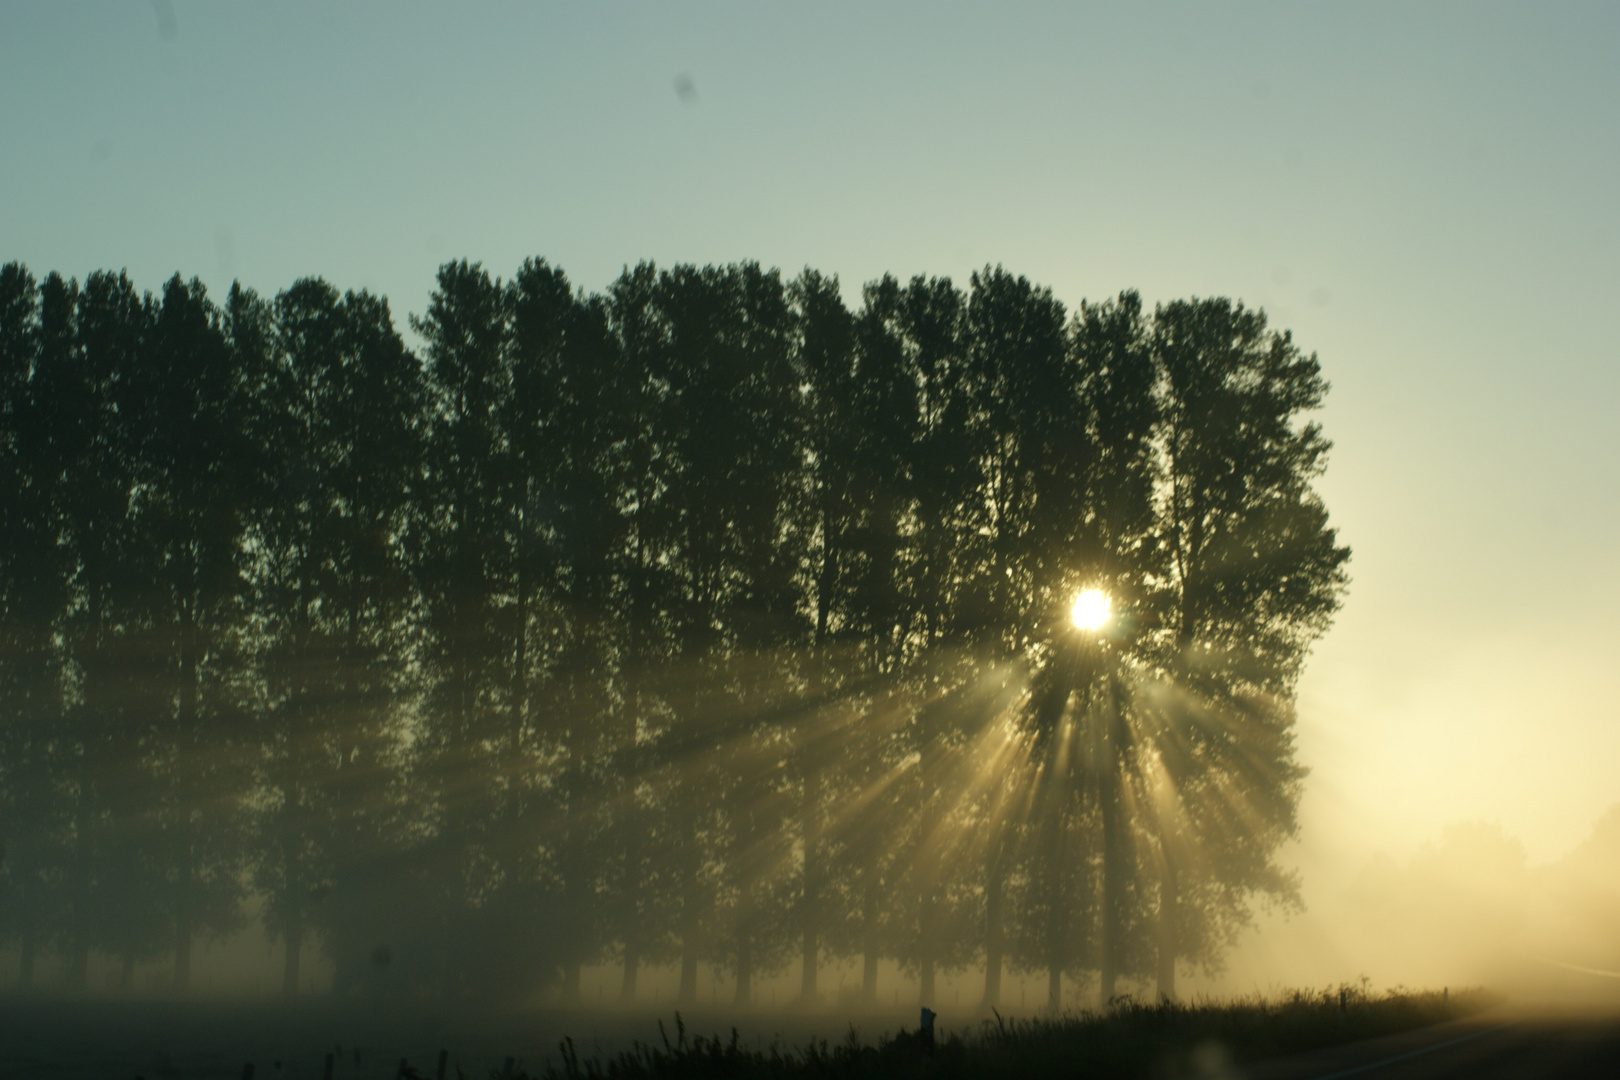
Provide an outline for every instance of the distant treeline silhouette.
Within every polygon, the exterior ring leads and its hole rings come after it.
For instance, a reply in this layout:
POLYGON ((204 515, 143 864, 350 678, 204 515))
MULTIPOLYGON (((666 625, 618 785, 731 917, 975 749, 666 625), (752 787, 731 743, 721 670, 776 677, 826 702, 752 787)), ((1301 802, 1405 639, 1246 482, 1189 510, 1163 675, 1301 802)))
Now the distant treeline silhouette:
POLYGON ((1292 758, 1293 689, 1307 650, 1339 606, 1347 557, 1312 486, 1328 445, 1307 414, 1327 391, 1317 363, 1256 311, 1225 299, 1175 301, 1146 312, 1135 292, 1070 312, 1046 288, 988 267, 963 290, 946 278, 877 279, 851 311, 835 279, 809 270, 790 280, 752 264, 629 268, 602 294, 584 294, 544 260, 529 260, 505 283, 466 261, 442 265, 412 351, 382 298, 304 278, 270 300, 234 285, 221 304, 176 274, 155 297, 114 272, 75 281, 0 267, 0 934, 30 986, 40 950, 54 950, 82 990, 92 950, 135 964, 172 956, 174 989, 187 989, 194 939, 242 927, 250 896, 286 949, 285 990, 298 990, 301 944, 318 940, 343 995, 578 995, 581 965, 617 961, 630 999, 642 965, 679 964, 682 997, 694 997, 700 963, 730 970, 742 1003, 760 974, 795 968, 813 1000, 819 964, 861 956, 869 999, 884 959, 915 973, 927 1004, 939 971, 982 966, 990 1005, 1007 969, 1095 980, 1105 1000, 1127 979, 1173 997, 1176 966, 1215 966, 1260 897, 1292 901, 1295 884, 1274 853, 1293 832, 1302 772, 1292 758), (1070 624, 1069 604, 1088 587, 1107 593, 1115 616, 1094 633, 1070 624))

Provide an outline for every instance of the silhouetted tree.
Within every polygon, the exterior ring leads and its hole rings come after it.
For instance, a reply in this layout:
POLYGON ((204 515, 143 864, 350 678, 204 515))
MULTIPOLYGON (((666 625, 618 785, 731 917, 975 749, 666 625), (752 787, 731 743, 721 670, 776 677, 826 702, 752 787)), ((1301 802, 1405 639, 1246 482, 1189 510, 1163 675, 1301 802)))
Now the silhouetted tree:
POLYGON ((56 635, 69 603, 71 574, 67 550, 58 543, 60 468, 53 468, 53 419, 38 367, 44 346, 40 286, 19 263, 0 266, 0 501, 0 708, 7 719, 0 731, 0 780, 3 785, 4 843, 3 881, 4 939, 18 948, 22 986, 32 986, 38 946, 49 932, 61 847, 66 837, 66 803, 61 790, 61 771, 69 754, 61 734, 66 663, 56 635))
POLYGON ((1289 895, 1288 881, 1269 861, 1278 842, 1292 834, 1301 773, 1292 758, 1292 693, 1309 645, 1325 630, 1344 590, 1349 549, 1339 545, 1312 482, 1323 471, 1328 446, 1318 424, 1297 419, 1320 406, 1327 388, 1314 355, 1302 354, 1288 334, 1269 331, 1264 314, 1223 299, 1172 302, 1155 312, 1152 346, 1161 386, 1159 431, 1164 481, 1159 513, 1170 569, 1161 603, 1163 632, 1148 636, 1150 663, 1174 687, 1165 730, 1153 742, 1170 788, 1184 798, 1201 795, 1188 812, 1167 813, 1162 847, 1160 991, 1173 997, 1178 936, 1203 937, 1190 928, 1201 919, 1231 921, 1241 909, 1228 903, 1199 910, 1179 901, 1181 869, 1197 851, 1212 855, 1205 872, 1225 885, 1289 895), (1197 820, 1196 832, 1175 824, 1197 820))
POLYGON ((577 998, 581 966, 617 953, 630 999, 643 962, 677 962, 686 1001, 704 964, 734 972, 736 1002, 749 1002, 759 977, 797 959, 802 998, 816 1000, 823 957, 860 955, 868 1000, 884 959, 916 974, 926 1004, 941 972, 984 961, 986 1006, 998 1003, 1003 968, 1044 971, 1056 1007, 1067 975, 1113 996, 1121 979, 1152 979, 1171 998, 1177 962, 1216 965, 1258 896, 1293 897, 1275 851, 1294 829, 1293 692, 1306 652, 1338 607, 1346 558, 1313 487, 1328 445, 1306 416, 1326 393, 1317 364, 1255 312, 1226 300, 1174 301, 1147 316, 1134 292, 1069 312, 1049 291, 995 266, 973 274, 965 291, 945 278, 877 279, 851 311, 836 280, 808 269, 791 282, 754 264, 628 268, 601 296, 578 292, 559 268, 531 258, 505 283, 467 261, 442 265, 412 355, 382 299, 303 278, 269 302, 235 287, 222 308, 178 275, 153 299, 116 274, 37 282, 15 263, 0 269, 0 794, 6 846, 0 910, 29 980, 39 942, 56 942, 79 989, 95 948, 135 965, 171 946, 183 990, 194 936, 234 926, 248 880, 285 949, 283 990, 297 991, 306 938, 319 938, 343 993, 523 994, 554 981, 577 998), (1068 625, 1068 604, 1088 586, 1110 594, 1116 617, 1095 634, 1068 625))
POLYGON ((235 324, 243 367, 265 369, 256 427, 268 450, 263 477, 266 496, 252 539, 260 613, 259 653, 265 729, 258 766, 264 787, 256 881, 267 897, 267 923, 285 942, 284 993, 297 992, 305 929, 323 925, 342 981, 355 980, 356 953, 367 956, 375 944, 341 923, 347 894, 367 891, 367 868, 400 812, 390 788, 401 750, 404 701, 415 689, 405 669, 415 646, 407 613, 411 599, 398 537, 414 524, 409 505, 420 470, 420 367, 394 328, 386 302, 363 292, 342 294, 320 279, 302 279, 268 305, 240 296, 235 324))

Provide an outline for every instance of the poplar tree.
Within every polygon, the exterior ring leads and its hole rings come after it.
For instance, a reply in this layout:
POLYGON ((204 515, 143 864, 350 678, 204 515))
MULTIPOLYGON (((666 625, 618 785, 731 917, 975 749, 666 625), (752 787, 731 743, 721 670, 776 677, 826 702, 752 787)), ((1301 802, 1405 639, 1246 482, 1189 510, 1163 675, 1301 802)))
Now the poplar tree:
POLYGON ((1293 699, 1300 669, 1343 596, 1347 556, 1314 489, 1328 446, 1310 416, 1327 393, 1317 362, 1244 306, 1216 298, 1144 307, 1134 292, 1071 311, 1028 279, 988 266, 961 288, 945 278, 876 279, 850 309, 835 279, 808 269, 790 282, 758 265, 630 267, 600 296, 579 292, 557 266, 531 258, 505 283, 467 261, 442 265, 412 355, 383 299, 303 278, 269 302, 235 287, 222 307, 178 275, 154 299, 115 273, 37 282, 15 263, 0 269, 0 792, 6 848, 0 910, 28 981, 40 943, 63 953, 70 987, 84 989, 93 949, 134 965, 172 949, 181 990, 194 937, 235 926, 248 879, 284 952, 283 990, 295 993, 308 940, 327 950, 341 992, 517 996, 554 983, 575 999, 583 965, 617 955, 628 999, 646 962, 678 964, 682 1000, 695 999, 701 966, 732 972, 736 1002, 749 1003, 761 976, 796 964, 802 999, 816 1001, 825 958, 860 956, 862 996, 875 998, 880 962, 914 973, 929 1004, 941 973, 984 963, 984 1005, 997 1005, 1004 969, 1045 972, 1054 1008, 1067 980, 1095 980, 1104 1002, 1136 979, 1173 998, 1178 964, 1214 967, 1259 898, 1294 899, 1277 847, 1293 833, 1302 772, 1293 757, 1293 699), (1088 587, 1111 597, 1113 617, 1093 632, 1069 624, 1068 605, 1088 587))
POLYGON ((49 936, 57 891, 55 870, 65 836, 65 804, 60 795, 59 776, 68 756, 61 729, 66 661, 55 637, 68 605, 71 573, 67 550, 59 544, 58 487, 62 474, 52 466, 53 418, 39 373, 44 328, 40 285, 20 263, 0 266, 0 531, 0 705, 7 718, 0 730, 0 806, 3 819, 4 862, 0 866, 4 923, 0 935, 18 951, 21 986, 31 988, 39 948, 49 936))
MULTIPOLYGON (((419 475, 420 367, 396 332, 386 302, 363 292, 342 294, 320 278, 300 279, 266 306, 243 294, 234 298, 238 356, 247 373, 263 367, 254 433, 262 442, 264 499, 251 542, 260 615, 264 735, 257 764, 264 788, 256 879, 267 898, 267 925, 284 943, 283 993, 297 993, 305 935, 312 929, 340 932, 350 902, 372 890, 357 871, 387 839, 393 796, 388 789, 400 750, 401 700, 409 701, 414 689, 402 669, 415 645, 405 613, 411 600, 398 538, 414 524, 409 507, 419 475)), ((356 978, 352 941, 328 941, 341 982, 356 978)))
POLYGON ((245 437, 245 388, 224 332, 222 314, 197 281, 172 277, 155 309, 144 356, 127 358, 120 381, 126 388, 123 409, 133 430, 134 544, 145 567, 136 569, 125 598, 151 614, 128 620, 141 630, 127 634, 137 669, 150 672, 150 688, 127 679, 124 709, 150 705, 149 729, 159 736, 145 757, 155 783, 153 854, 166 883, 163 893, 173 921, 176 990, 188 989, 193 938, 199 932, 224 932, 240 924, 240 871, 245 856, 244 814, 248 779, 238 653, 233 638, 244 610, 245 588, 240 557, 246 505, 255 469, 255 450, 245 437))
POLYGON ((1346 587, 1349 549, 1341 545, 1312 482, 1323 473, 1329 446, 1318 423, 1301 418, 1322 405, 1327 389, 1316 356, 1301 352, 1288 333, 1272 332, 1263 313, 1225 299, 1173 301, 1155 312, 1151 346, 1161 379, 1158 431, 1163 477, 1159 529, 1170 569, 1156 605, 1163 630, 1147 637, 1148 661, 1168 686, 1161 696, 1157 765, 1165 791, 1162 804, 1158 979, 1161 994, 1173 997, 1176 955, 1212 955, 1244 919, 1243 896, 1254 889, 1290 897, 1291 880, 1270 862, 1277 845, 1293 833, 1302 772, 1293 760, 1293 690, 1311 644, 1326 630, 1346 587), (1204 903, 1185 897, 1196 885, 1204 903))

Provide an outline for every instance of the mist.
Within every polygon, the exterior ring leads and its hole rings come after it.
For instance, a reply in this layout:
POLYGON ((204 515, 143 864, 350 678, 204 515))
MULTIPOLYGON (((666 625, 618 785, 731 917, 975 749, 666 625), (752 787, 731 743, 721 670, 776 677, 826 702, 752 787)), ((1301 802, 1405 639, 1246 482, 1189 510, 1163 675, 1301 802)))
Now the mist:
POLYGON ((704 1030, 791 1040, 980 1021, 1364 992, 1489 990, 1523 1013, 1617 1007, 1616 606, 1615 246, 1616 10, 1602 5, 825 7, 608 8, 214 5, 140 2, 0 8, 0 696, 0 1073, 71 1060, 98 1077, 137 1060, 141 1076, 319 1068, 324 1053, 355 1077, 448 1060, 476 1072, 553 1055, 562 1036, 622 1048, 680 1013, 704 1030), (145 1056, 83 1057, 90 1030, 145 1056))
POLYGON ((596 293, 536 257, 505 279, 470 261, 446 262, 408 343, 385 298, 305 277, 269 298, 236 286, 221 300, 176 274, 155 294, 110 271, 75 279, 0 267, 4 544, 0 546, 3 859, 0 876, 0 980, 35 1042, 65 1039, 94 1004, 103 1036, 229 1056, 231 1044, 371 1047, 539 1060, 565 1036, 615 1053, 673 1013, 765 1040, 900 1030, 920 1015, 966 1031, 987 1016, 1049 1016, 1248 998, 1486 987, 1522 1004, 1613 1004, 1620 962, 1620 807, 1568 854, 1538 863, 1501 824, 1462 820, 1402 856, 1354 852, 1350 819, 1323 813, 1299 750, 1299 683, 1351 587, 1350 556, 1316 487, 1328 468, 1322 364, 1260 311, 1223 297, 1144 304, 1136 292, 1074 304, 997 265, 967 279, 879 277, 850 306, 836 277, 759 267, 638 264, 596 293))
POLYGON ((1006 271, 868 282, 852 310, 835 278, 742 265, 631 268, 600 294, 575 289, 561 269, 531 258, 507 281, 468 261, 446 263, 409 348, 385 299, 306 277, 269 299, 236 286, 218 303, 196 278, 142 294, 124 273, 38 279, 16 262, 1 269, 7 499, 4 632, 5 934, 21 989, 152 991, 158 962, 168 994, 264 992, 263 967, 198 955, 211 940, 233 959, 260 933, 280 955, 279 993, 370 1000, 584 1001, 586 968, 617 961, 619 1001, 702 1001, 704 972, 723 972, 736 1008, 789 996, 767 980, 796 967, 798 1002, 938 1003, 951 977, 978 968, 975 1009, 1004 1003, 1004 975, 1044 972, 1046 1009, 1135 995, 1174 1000, 1179 972, 1216 968, 1260 899, 1297 904, 1297 882, 1276 851, 1297 830, 1293 695, 1301 665, 1340 603, 1348 557, 1310 483, 1325 467, 1320 366, 1261 313, 1224 297, 1145 306, 1134 292, 1070 309, 1047 289, 1006 271))

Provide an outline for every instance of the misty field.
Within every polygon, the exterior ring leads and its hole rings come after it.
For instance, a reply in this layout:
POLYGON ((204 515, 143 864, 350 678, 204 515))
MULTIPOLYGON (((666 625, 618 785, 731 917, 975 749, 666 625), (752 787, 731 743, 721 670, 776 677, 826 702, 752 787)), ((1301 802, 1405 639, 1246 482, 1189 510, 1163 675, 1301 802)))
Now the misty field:
POLYGON ((251 1063, 256 1080, 326 1077, 354 1080, 437 1076, 442 1051, 446 1076, 459 1078, 736 1077, 1048 1076, 1131 1077, 1195 1075, 1233 1063, 1291 1054, 1458 1019, 1494 1003, 1485 991, 1370 993, 1348 986, 1342 1010, 1337 988, 1223 1002, 1147 1006, 1124 1000, 1111 1010, 1041 1018, 939 1019, 931 1052, 916 1029, 916 1016, 887 1013, 842 1020, 824 1015, 754 1014, 741 1019, 722 1011, 667 1017, 573 1010, 530 1011, 486 1015, 235 1004, 11 1001, 0 1007, 0 1076, 55 1076, 70 1080, 111 1077, 181 1080, 243 1076, 251 1063))

